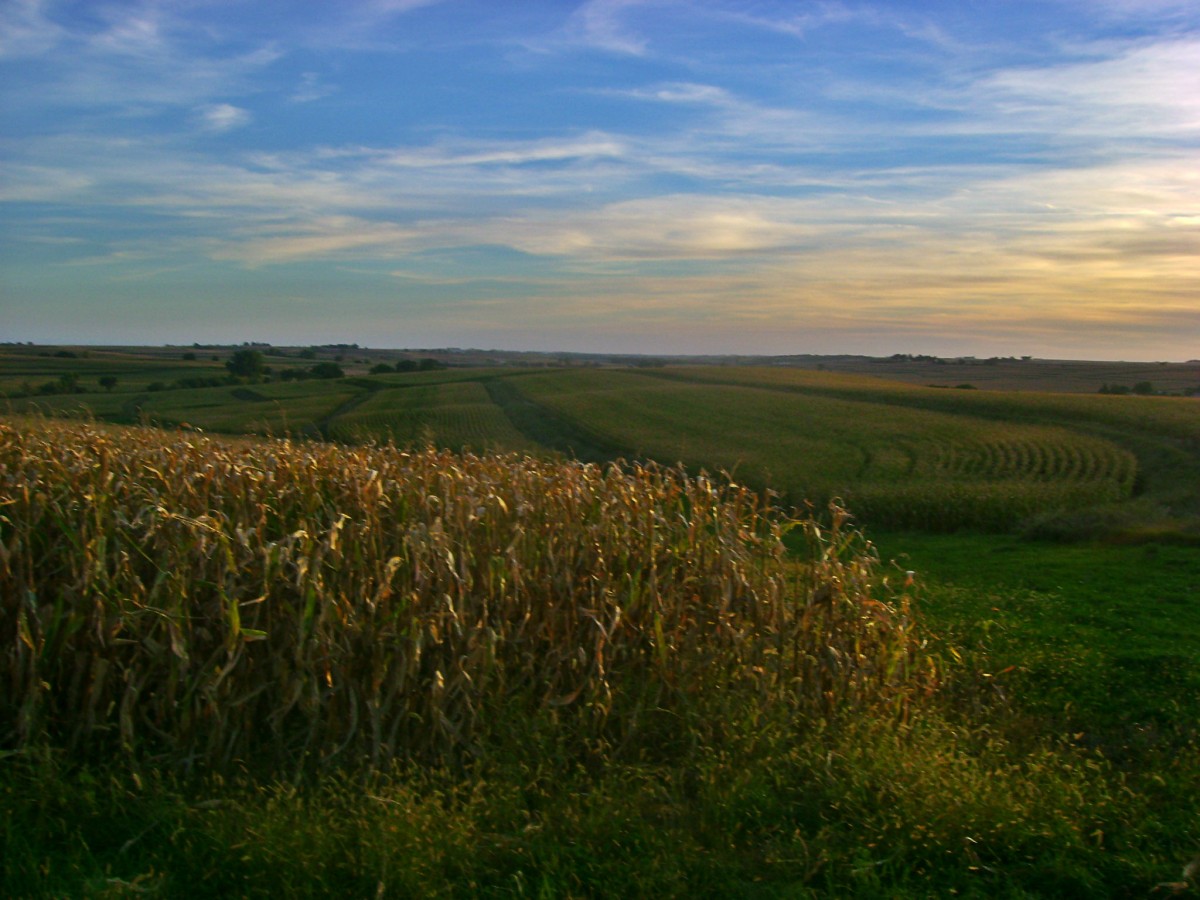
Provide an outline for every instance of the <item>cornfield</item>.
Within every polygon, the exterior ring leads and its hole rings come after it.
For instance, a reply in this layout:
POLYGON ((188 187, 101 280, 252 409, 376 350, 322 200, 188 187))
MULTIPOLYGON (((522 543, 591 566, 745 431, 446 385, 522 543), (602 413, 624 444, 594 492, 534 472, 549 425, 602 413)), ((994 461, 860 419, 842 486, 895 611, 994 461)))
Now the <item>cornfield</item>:
MULTIPOLYGON (((1050 425, 1004 422, 896 405, 739 385, 689 383, 678 378, 626 372, 563 371, 523 378, 521 386, 532 398, 614 443, 653 458, 724 466, 755 485, 769 485, 793 504, 843 498, 858 517, 876 527, 946 531, 965 529, 1006 531, 1039 514, 1121 501, 1131 497, 1139 468, 1134 454, 1105 439, 1050 425)), ((758 371, 733 369, 706 377, 748 378, 758 371)))
POLYGON ((517 431, 500 409, 492 403, 482 383, 459 381, 442 384, 377 391, 351 412, 340 416, 329 430, 329 436, 338 441, 353 443, 390 440, 402 446, 430 443, 443 448, 455 449, 536 451, 540 449, 517 431))
POLYGON ((352 762, 379 765, 395 758, 444 761, 467 758, 538 727, 580 752, 640 756, 719 733, 726 716, 753 710, 803 723, 836 717, 841 708, 881 707, 896 715, 930 682, 931 665, 918 646, 905 594, 887 586, 872 549, 835 508, 826 524, 784 519, 759 494, 729 481, 653 465, 598 466, 526 458, 273 441, 226 443, 192 433, 33 421, 0 424, 0 642, 5 688, 0 694, 0 747, 11 750, 46 743, 82 756, 124 754, 134 760, 218 769, 245 762, 290 769, 352 762), (781 538, 792 528, 804 530, 809 554, 799 565, 786 559, 781 538))

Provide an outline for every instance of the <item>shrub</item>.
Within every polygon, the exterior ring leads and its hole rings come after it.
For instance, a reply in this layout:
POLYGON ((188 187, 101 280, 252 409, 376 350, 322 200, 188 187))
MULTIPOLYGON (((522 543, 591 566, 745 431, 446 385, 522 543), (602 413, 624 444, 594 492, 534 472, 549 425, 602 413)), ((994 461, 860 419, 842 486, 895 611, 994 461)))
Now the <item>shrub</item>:
POLYGON ((316 364, 310 367, 309 371, 312 377, 323 379, 330 379, 341 378, 345 376, 343 369, 335 362, 324 361, 316 364))

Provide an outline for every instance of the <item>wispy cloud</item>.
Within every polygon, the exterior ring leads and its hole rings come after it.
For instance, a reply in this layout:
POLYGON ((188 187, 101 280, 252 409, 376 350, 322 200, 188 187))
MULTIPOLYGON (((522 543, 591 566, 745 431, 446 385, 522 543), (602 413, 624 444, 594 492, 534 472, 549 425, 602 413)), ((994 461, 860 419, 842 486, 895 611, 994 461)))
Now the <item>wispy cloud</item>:
POLYGON ((251 114, 246 110, 227 103, 205 105, 197 110, 198 116, 204 130, 219 133, 248 125, 252 118, 251 114))
POLYGON ((730 92, 723 88, 713 85, 685 82, 671 82, 648 87, 635 88, 618 93, 636 99, 666 103, 692 105, 707 105, 723 107, 731 105, 734 101, 730 92))
POLYGON ((0 7, 0 58, 36 57, 45 53, 57 45, 65 36, 66 30, 48 17, 47 12, 48 0, 12 0, 0 7))
POLYGON ((643 36, 637 34, 629 27, 625 13, 630 9, 646 5, 647 0, 586 0, 572 15, 564 31, 567 38, 587 46, 621 54, 640 56, 646 52, 647 42, 643 36))
POLYGON ((1115 143, 1131 138, 1196 136, 1200 131, 1200 37, 1152 42, 1138 41, 1116 46, 1108 43, 1092 48, 1093 59, 1047 66, 1014 68, 998 72, 980 82, 980 92, 1011 127, 1068 134, 1087 133, 1110 137, 1115 143))
POLYGON ((502 165, 509 166, 607 157, 620 158, 627 153, 621 141, 602 133, 591 133, 576 139, 558 139, 552 138, 522 142, 491 142, 486 146, 473 149, 457 148, 430 148, 389 151, 381 156, 382 161, 390 165, 409 168, 469 167, 502 165))
POLYGON ((236 261, 256 266, 271 263, 280 263, 303 259, 307 260, 352 254, 366 250, 387 251, 399 257, 416 232, 385 222, 375 222, 344 216, 327 216, 301 224, 295 223, 275 229, 273 235, 265 237, 247 230, 244 240, 217 242, 210 252, 213 259, 236 261))
POLYGON ((302 73, 300 83, 292 93, 290 99, 296 103, 308 103, 322 99, 336 92, 336 88, 323 82, 322 77, 318 72, 309 71, 302 73))

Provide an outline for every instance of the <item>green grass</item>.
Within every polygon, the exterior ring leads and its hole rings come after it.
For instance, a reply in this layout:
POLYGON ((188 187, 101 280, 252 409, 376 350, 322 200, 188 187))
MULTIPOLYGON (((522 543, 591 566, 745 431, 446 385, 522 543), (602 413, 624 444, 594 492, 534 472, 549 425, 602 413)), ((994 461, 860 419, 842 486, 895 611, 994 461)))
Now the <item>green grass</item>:
POLYGON ((1195 739, 1200 718, 1200 547, 1150 543, 1128 547, 1087 543, 1067 545, 977 535, 933 536, 910 534, 876 534, 881 553, 902 568, 920 571, 920 604, 927 624, 949 644, 968 652, 985 652, 997 687, 1018 699, 1026 713, 1046 720, 1037 730, 1073 735, 1081 743, 1103 747, 1108 755, 1121 758, 1137 750, 1172 750, 1195 739))
POLYGON ((901 730, 867 723, 806 741, 759 735, 756 746, 699 756, 672 767, 633 763, 590 772, 568 766, 534 746, 495 765, 460 774, 405 768, 374 774, 339 773, 312 784, 247 779, 179 778, 150 770, 137 775, 108 766, 72 767, 53 757, 9 758, 0 773, 6 815, 0 827, 5 867, 0 887, 10 896, 194 896, 199 884, 209 896, 473 896, 930 897, 1144 896, 1159 882, 1177 880, 1199 839, 1190 798, 1196 754, 1154 773, 1162 784, 1121 774, 1097 755, 1060 746, 1019 747, 995 729, 930 718, 901 730))

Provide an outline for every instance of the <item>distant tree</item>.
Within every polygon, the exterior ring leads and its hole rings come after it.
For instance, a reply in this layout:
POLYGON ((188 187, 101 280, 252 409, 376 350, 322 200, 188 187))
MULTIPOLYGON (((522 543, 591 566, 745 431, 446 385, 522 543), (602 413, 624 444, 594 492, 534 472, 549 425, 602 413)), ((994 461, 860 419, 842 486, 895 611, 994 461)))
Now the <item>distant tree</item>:
POLYGON ((1148 381, 1140 381, 1135 384, 1132 389, 1134 394, 1143 395, 1151 395, 1155 392, 1152 382, 1148 381))
POLYGON ((253 349, 241 349, 234 352, 231 358, 226 362, 226 366, 232 375, 252 378, 261 376, 264 372, 264 358, 262 353, 253 349))
POLYGON ((188 352, 183 353, 182 358, 185 361, 195 361, 197 358, 195 352, 188 351, 188 352))
POLYGON ((118 377, 111 375, 105 375, 98 379, 99 383, 106 391, 111 392, 118 382, 118 377))
POLYGON ((297 354, 299 358, 306 359, 316 359, 317 355, 316 350, 312 348, 302 350, 297 354))
POLYGON ((381 374, 392 373, 396 371, 392 366, 386 363, 378 363, 369 369, 369 374, 376 375, 381 374))
POLYGON ((313 377, 325 379, 342 378, 345 374, 341 367, 335 362, 324 361, 310 367, 309 371, 313 377))

